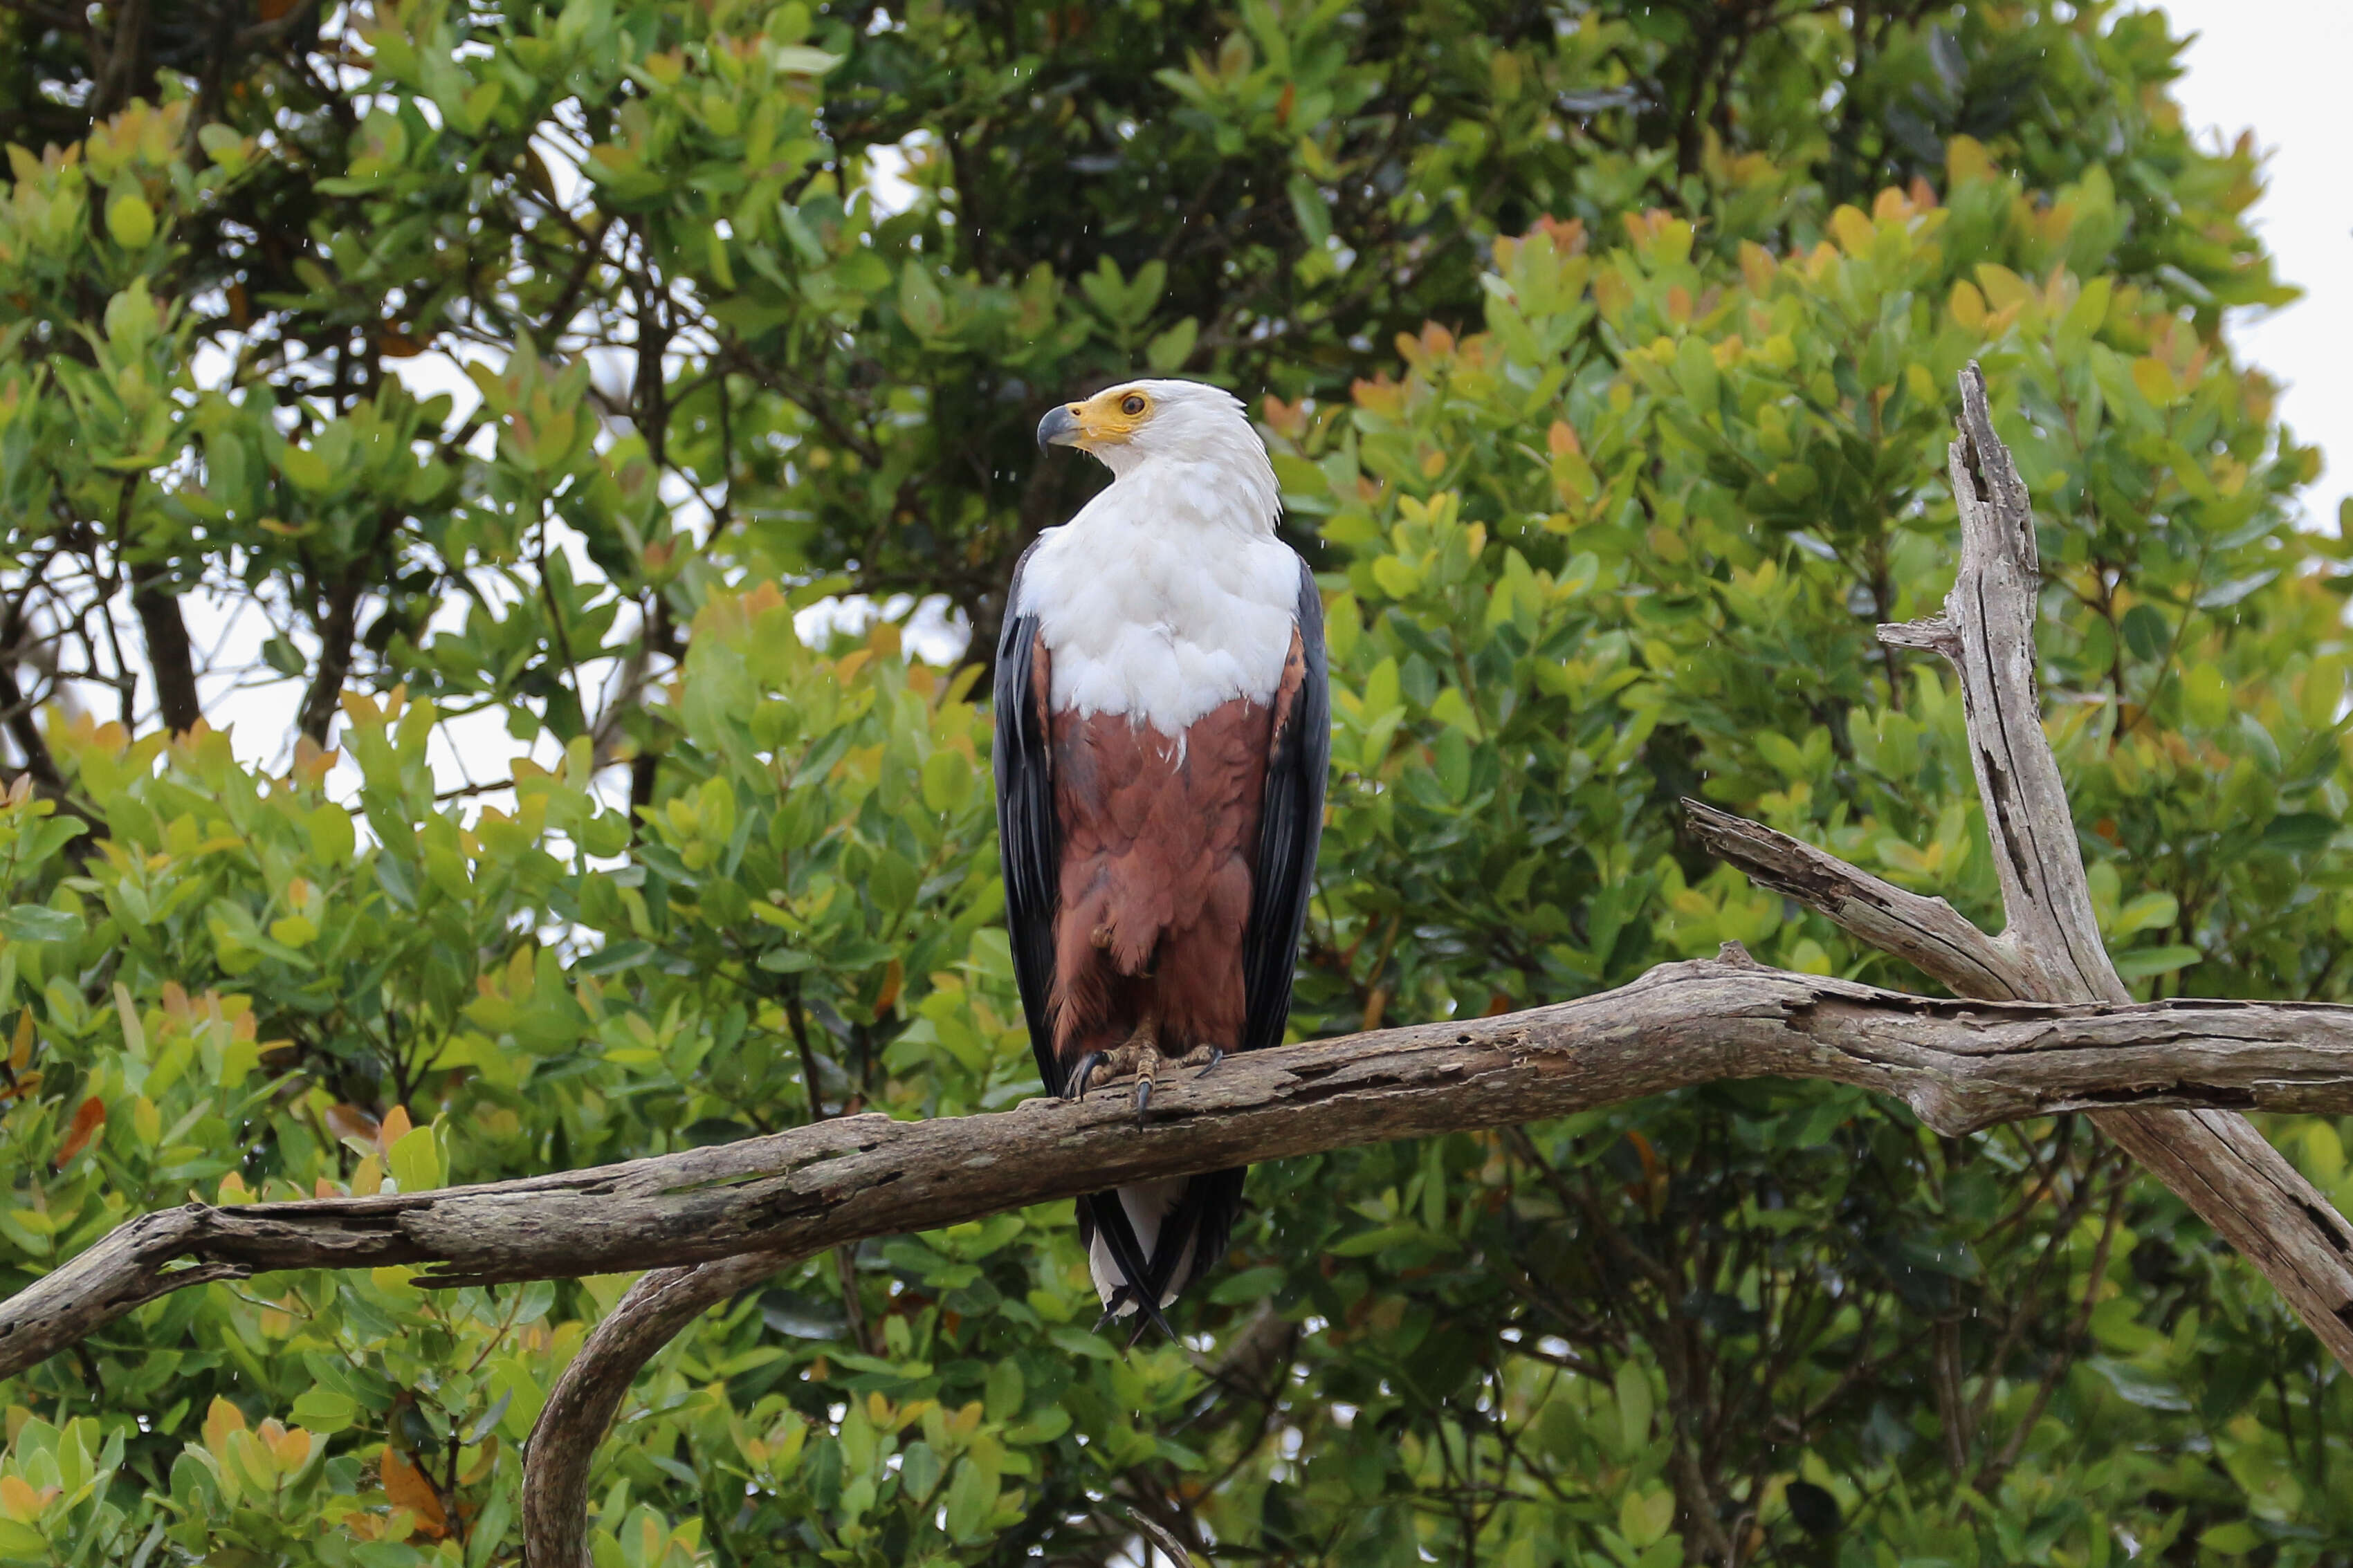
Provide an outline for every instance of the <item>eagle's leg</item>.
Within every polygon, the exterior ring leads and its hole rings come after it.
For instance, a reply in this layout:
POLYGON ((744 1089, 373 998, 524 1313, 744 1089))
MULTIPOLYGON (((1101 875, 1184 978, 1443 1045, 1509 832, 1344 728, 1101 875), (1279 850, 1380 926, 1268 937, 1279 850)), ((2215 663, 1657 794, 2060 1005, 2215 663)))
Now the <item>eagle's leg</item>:
POLYGON ((1100 1087, 1131 1075, 1136 1079, 1135 1105, 1140 1123, 1164 1059, 1158 1048, 1158 1011, 1147 1010, 1126 1042, 1110 1052, 1102 1054, 1086 1083, 1088 1088, 1100 1087))

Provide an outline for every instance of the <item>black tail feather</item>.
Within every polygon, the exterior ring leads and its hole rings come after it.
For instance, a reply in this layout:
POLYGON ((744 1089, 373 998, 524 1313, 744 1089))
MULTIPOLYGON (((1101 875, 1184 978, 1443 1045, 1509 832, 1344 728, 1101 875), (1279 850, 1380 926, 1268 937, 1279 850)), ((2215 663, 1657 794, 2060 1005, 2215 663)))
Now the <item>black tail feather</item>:
POLYGON ((1078 1199, 1082 1247, 1089 1247, 1094 1235, 1102 1234, 1124 1282, 1106 1304, 1107 1313, 1115 1314, 1123 1298, 1134 1303, 1142 1319, 1158 1327, 1173 1340, 1177 1337, 1164 1317, 1159 1302, 1161 1291, 1146 1292, 1136 1282, 1149 1279, 1150 1267, 1116 1191, 1089 1194, 1078 1199))
POLYGON ((1165 1317, 1160 1304, 1173 1289, 1181 1291, 1203 1277, 1222 1258, 1241 1208, 1245 1170, 1238 1168, 1193 1176, 1161 1222, 1151 1256, 1147 1258, 1115 1191, 1087 1195, 1078 1201, 1082 1247, 1100 1232, 1124 1283, 1114 1289, 1104 1317, 1107 1322, 1124 1302, 1133 1302, 1138 1310, 1137 1339, 1146 1325, 1158 1328, 1173 1341, 1178 1337, 1165 1317), (1190 1242, 1192 1257, 1181 1280, 1174 1274, 1190 1242))

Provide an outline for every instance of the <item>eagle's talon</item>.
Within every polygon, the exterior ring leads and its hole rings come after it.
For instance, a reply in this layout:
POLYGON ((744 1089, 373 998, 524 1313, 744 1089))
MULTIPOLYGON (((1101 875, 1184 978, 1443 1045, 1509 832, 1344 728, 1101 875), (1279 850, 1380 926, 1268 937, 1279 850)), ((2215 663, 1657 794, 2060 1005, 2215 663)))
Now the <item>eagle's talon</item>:
POLYGON ((1068 1101, 1076 1102, 1092 1087, 1091 1077, 1104 1062, 1104 1052, 1090 1051, 1081 1058, 1073 1072, 1064 1085, 1061 1098, 1068 1101))
POLYGON ((1196 1079, 1205 1078, 1225 1059, 1227 1053, 1223 1048, 1213 1045, 1198 1048, 1185 1058, 1184 1065, 1195 1065, 1196 1058, 1206 1052, 1208 1059, 1200 1064, 1196 1079))

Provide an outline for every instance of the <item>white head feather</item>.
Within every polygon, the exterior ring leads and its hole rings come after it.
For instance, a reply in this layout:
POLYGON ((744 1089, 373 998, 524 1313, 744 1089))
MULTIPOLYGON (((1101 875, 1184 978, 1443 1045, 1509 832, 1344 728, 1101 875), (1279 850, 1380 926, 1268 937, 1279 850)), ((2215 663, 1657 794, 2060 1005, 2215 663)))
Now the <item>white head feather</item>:
POLYGON ((1039 428, 1040 445, 1074 445, 1103 463, 1121 482, 1155 468, 1184 468, 1204 470, 1192 478, 1235 491, 1251 518, 1271 531, 1280 513, 1280 491, 1269 455, 1238 397, 1220 387, 1185 379, 1145 379, 1117 384, 1082 402, 1060 405, 1049 413, 1039 428), (1141 411, 1129 412, 1140 399, 1141 411))
POLYGON ((1081 403, 1059 405, 1039 424, 1040 445, 1076 445, 1110 467, 1115 480, 1066 525, 1044 531, 1027 563, 1016 612, 1035 614, 1053 661, 1053 707, 1082 713, 1123 713, 1173 738, 1212 708, 1237 698, 1270 701, 1288 655, 1302 579, 1300 559, 1275 537, 1281 495, 1269 455, 1237 398, 1219 388, 1187 380, 1147 380, 1122 384, 1081 403))

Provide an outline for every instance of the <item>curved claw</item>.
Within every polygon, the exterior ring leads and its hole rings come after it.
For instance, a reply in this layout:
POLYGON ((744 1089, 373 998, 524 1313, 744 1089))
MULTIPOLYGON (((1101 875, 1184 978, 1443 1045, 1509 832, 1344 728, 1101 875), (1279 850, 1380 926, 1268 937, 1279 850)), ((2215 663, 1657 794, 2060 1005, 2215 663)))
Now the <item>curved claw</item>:
POLYGON ((1074 1070, 1066 1080, 1060 1098, 1069 1101, 1075 1101, 1081 1099, 1088 1087, 1088 1082, 1095 1069, 1104 1058, 1104 1053, 1099 1050, 1086 1052, 1079 1060, 1074 1070))
POLYGON ((1209 1061, 1201 1068, 1197 1075, 1197 1079, 1205 1078, 1225 1059, 1228 1054, 1222 1047, 1211 1047, 1209 1061))
POLYGON ((1134 1098, 1134 1105, 1139 1130, 1143 1127, 1145 1113, 1154 1086, 1154 1079, 1143 1077, 1137 1083, 1134 1098))

